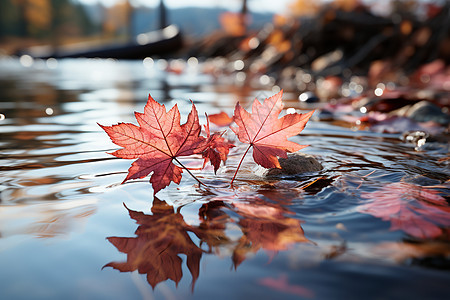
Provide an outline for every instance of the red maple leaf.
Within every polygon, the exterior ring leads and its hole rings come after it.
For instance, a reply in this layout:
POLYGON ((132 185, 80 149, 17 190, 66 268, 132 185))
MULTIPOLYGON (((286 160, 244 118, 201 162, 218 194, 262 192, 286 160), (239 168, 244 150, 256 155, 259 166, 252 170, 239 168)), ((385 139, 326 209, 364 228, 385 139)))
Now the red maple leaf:
POLYGON ((363 205, 357 209, 361 212, 366 213, 382 219, 391 222, 391 230, 401 230, 417 238, 435 238, 439 236, 443 233, 442 226, 450 226, 450 217, 449 219, 450 208, 446 200, 442 196, 438 195, 438 191, 412 184, 403 182, 398 182, 386 185, 380 190, 373 192, 363 194, 362 197, 374 201, 363 205))
POLYGON ((295 113, 278 118, 284 106, 282 103, 282 90, 277 94, 264 100, 262 105, 256 98, 252 105, 252 113, 248 112, 237 103, 234 112, 234 120, 238 127, 230 127, 238 137, 240 141, 249 144, 238 166, 231 183, 233 182, 245 155, 253 146, 253 157, 255 162, 266 168, 281 168, 277 157, 287 158, 287 152, 295 152, 307 146, 308 145, 300 145, 287 139, 289 137, 299 134, 304 128, 307 122, 314 112, 314 110, 305 114, 295 113))
POLYGON ((149 95, 148 101, 144 109, 144 113, 135 112, 135 116, 140 127, 129 123, 120 123, 116 125, 108 126, 99 125, 104 129, 114 143, 124 148, 111 153, 116 157, 128 159, 137 159, 128 170, 128 174, 123 183, 130 179, 142 178, 153 172, 150 179, 155 194, 162 189, 169 185, 172 181, 179 184, 181 180, 183 168, 187 170, 198 182, 202 184, 178 159, 178 157, 202 153, 207 146, 206 139, 200 135, 201 127, 199 123, 198 114, 194 104, 185 124, 180 125, 180 115, 177 104, 166 113, 165 106, 158 103, 149 95), (178 165, 174 165, 173 161, 177 161, 178 165))
POLYGON ((205 160, 203 165, 204 167, 209 160, 214 167, 215 174, 220 166, 221 161, 226 162, 228 156, 229 150, 235 146, 234 144, 230 143, 222 136, 224 132, 215 133, 211 135, 209 125, 209 119, 207 115, 207 123, 205 129, 207 136, 207 148, 203 151, 202 155, 205 160))

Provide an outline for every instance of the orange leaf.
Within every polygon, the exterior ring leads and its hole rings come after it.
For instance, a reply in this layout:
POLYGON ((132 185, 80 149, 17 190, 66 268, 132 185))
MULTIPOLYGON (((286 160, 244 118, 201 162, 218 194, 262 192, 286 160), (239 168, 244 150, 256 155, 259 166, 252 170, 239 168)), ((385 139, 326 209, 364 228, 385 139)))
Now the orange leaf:
POLYGON ((218 126, 229 126, 233 121, 233 119, 232 118, 228 116, 228 114, 222 111, 221 113, 209 115, 209 121, 214 124, 218 126))

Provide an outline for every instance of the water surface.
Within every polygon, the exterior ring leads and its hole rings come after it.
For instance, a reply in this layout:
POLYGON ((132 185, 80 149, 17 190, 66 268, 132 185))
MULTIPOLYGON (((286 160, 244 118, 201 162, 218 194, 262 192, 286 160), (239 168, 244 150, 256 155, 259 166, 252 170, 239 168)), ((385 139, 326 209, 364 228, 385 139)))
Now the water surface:
MULTIPOLYGON (((142 112, 149 92, 158 101, 171 108, 176 102, 185 119, 190 109, 190 99, 195 103, 204 125, 204 113, 232 112, 237 100, 246 107, 256 97, 261 100, 277 91, 270 85, 253 89, 229 79, 218 82, 213 77, 200 73, 198 65, 188 65, 181 74, 164 71, 168 63, 162 60, 143 63, 139 61, 89 60, 36 61, 25 65, 16 59, 5 58, 0 61, 0 282, 0 297, 4 299, 332 299, 410 299, 443 299, 450 291, 448 188, 448 144, 432 144, 417 151, 414 145, 403 142, 398 135, 375 133, 340 127, 328 122, 311 120, 302 134, 291 139, 299 143, 312 145, 301 152, 315 155, 324 167, 323 171, 269 180, 258 176, 261 172, 247 159, 233 189, 227 185, 246 146, 239 145, 231 153, 227 166, 221 168, 216 177, 211 169, 196 173, 210 188, 201 188, 186 173, 180 185, 171 185, 154 196, 148 178, 121 184, 132 161, 118 159, 106 153, 117 148, 97 124, 109 125, 121 122, 135 122, 133 111, 142 112), (392 212, 390 218, 370 214, 370 206, 387 197, 388 201, 378 212, 395 204, 402 208, 392 212)), ((296 94, 285 92, 286 106, 300 110, 296 94)))

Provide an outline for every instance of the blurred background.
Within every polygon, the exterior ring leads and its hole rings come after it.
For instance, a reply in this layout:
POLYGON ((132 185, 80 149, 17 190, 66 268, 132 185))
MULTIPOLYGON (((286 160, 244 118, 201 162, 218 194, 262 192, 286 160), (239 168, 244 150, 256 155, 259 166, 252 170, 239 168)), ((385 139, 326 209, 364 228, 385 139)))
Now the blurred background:
MULTIPOLYGON (((226 11, 241 11, 244 2, 239 0, 227 1, 199 1, 169 0, 137 1, 109 0, 104 1, 86 0, 1 0, 0 5, 0 33, 1 47, 5 53, 13 53, 19 48, 26 46, 46 43, 55 44, 63 44, 95 39, 109 39, 113 38, 122 39, 127 38, 131 35, 158 29, 163 21, 161 15, 161 5, 165 6, 165 21, 182 27, 185 34, 192 36, 203 35, 219 28, 219 16, 226 11)), ((255 14, 254 23, 260 25, 271 21, 273 14, 285 12, 289 1, 283 0, 276 3, 269 1, 248 1, 248 7, 250 12, 255 14)))
POLYGON ((287 66, 300 67, 321 76, 351 76, 354 72, 378 76, 382 73, 392 75, 398 68, 410 73, 422 65, 440 58, 447 65, 450 59, 449 16, 449 1, 403 0, 384 1, 362 0, 325 0, 321 1, 295 0, 267 1, 263 0, 203 1, 163 0, 144 1, 104 0, 2 0, 0 4, 0 54, 21 56, 25 54, 38 58, 89 57, 142 59, 148 56, 169 57, 232 57, 246 60, 244 70, 281 73, 287 66))

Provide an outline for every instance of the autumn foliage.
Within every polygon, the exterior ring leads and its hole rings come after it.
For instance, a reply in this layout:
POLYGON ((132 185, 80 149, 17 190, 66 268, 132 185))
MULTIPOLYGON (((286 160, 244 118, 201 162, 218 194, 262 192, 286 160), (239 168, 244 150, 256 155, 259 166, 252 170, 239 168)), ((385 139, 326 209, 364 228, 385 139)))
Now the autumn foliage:
MULTIPOLYGON (((123 182, 133 179, 139 179, 151 174, 150 180, 155 194, 166 187, 172 182, 179 184, 184 170, 194 177, 200 184, 205 185, 180 161, 181 157, 198 155, 204 159, 203 168, 209 161, 214 167, 215 172, 219 169, 221 162, 225 163, 230 149, 235 146, 222 136, 223 132, 210 133, 208 116, 205 128, 206 136, 201 135, 201 128, 197 111, 194 103, 185 124, 180 124, 180 113, 176 104, 168 112, 163 104, 159 104, 150 95, 143 114, 136 112, 135 116, 139 126, 129 123, 121 123, 110 126, 99 125, 109 136, 113 142, 122 148, 111 153, 116 157, 128 159, 136 159, 128 170, 128 174, 123 182)), ((226 120, 225 124, 231 124, 230 120, 238 126, 230 127, 241 142, 249 144, 238 166, 231 182, 232 184, 245 156, 252 147, 254 161, 265 168, 281 168, 277 157, 287 157, 287 152, 294 152, 306 147, 286 139, 301 132, 314 111, 305 114, 295 113, 278 118, 283 109, 282 92, 264 100, 263 104, 255 99, 252 106, 252 113, 249 113, 237 103, 233 117, 228 119, 222 115, 218 119, 226 120)))

